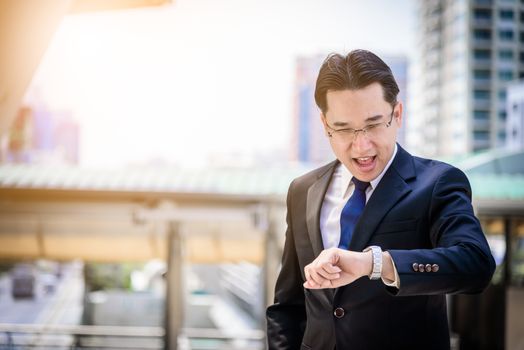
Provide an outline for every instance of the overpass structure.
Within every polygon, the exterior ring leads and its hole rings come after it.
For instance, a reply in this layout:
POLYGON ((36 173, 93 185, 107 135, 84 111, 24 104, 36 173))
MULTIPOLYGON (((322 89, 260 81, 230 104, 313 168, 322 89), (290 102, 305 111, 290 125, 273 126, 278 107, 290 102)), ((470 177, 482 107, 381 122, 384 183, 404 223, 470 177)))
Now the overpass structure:
POLYGON ((183 267, 188 264, 201 263, 250 262, 262 267, 264 305, 272 300, 272 291, 278 270, 285 229, 285 193, 292 178, 304 172, 305 168, 285 169, 267 169, 260 171, 241 169, 227 169, 191 171, 176 169, 129 169, 124 171, 94 170, 66 167, 44 168, 32 165, 0 165, 0 259, 22 260, 42 258, 63 261, 77 259, 89 262, 133 262, 161 259, 167 262, 167 347, 173 350, 182 327, 184 303, 184 284, 183 267))
POLYGON ((0 170, 0 258, 17 259, 46 258, 56 260, 81 259, 87 261, 113 262, 124 261, 144 261, 157 258, 166 260, 168 251, 166 238, 171 222, 183 223, 179 228, 186 241, 185 255, 191 262, 210 263, 220 261, 246 260, 257 264, 265 260, 262 245, 271 221, 283 223, 284 197, 290 179, 302 170, 271 170, 263 174, 231 170, 217 170, 186 171, 174 169, 106 171, 95 171, 76 168, 45 168, 28 165, 1 165, 0 170))

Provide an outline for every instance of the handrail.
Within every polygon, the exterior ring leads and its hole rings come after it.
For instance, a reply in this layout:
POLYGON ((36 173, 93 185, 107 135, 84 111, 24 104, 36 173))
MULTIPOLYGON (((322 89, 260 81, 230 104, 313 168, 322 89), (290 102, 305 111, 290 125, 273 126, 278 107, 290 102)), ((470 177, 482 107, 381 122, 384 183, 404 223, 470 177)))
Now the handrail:
POLYGON ((0 333, 24 333, 39 334, 46 333, 53 334, 76 335, 108 336, 121 337, 161 337, 165 336, 165 331, 163 327, 147 327, 125 326, 110 326, 86 325, 42 324, 18 324, 0 323, 0 333))
MULTIPOLYGON (((134 342, 133 344, 123 344, 119 342, 111 341, 111 338, 125 338, 144 339, 163 338, 167 335, 164 327, 106 326, 78 325, 50 324, 22 324, 0 323, 0 334, 7 334, 7 343, 0 341, 0 347, 7 344, 7 349, 16 349, 18 345, 27 348, 39 347, 41 345, 31 344, 21 338, 15 343, 13 336, 17 334, 21 337, 25 337, 33 335, 48 336, 70 336, 74 338, 68 341, 68 345, 58 342, 51 343, 47 340, 46 345, 58 348, 74 348, 81 349, 86 348, 109 349, 152 349, 164 349, 163 341, 151 343, 134 342), (79 339, 86 336, 95 338, 79 339)), ((212 328, 182 328, 179 335, 180 339, 212 339, 222 341, 253 341, 257 343, 265 341, 265 332, 259 329, 236 330, 232 331, 212 328)), ((259 349, 257 346, 252 349, 259 349)))
POLYGON ((255 329, 251 330, 244 330, 226 331, 221 329, 207 328, 181 328, 181 334, 189 338, 208 339, 233 340, 258 340, 262 341, 265 337, 265 331, 255 329))
MULTIPOLYGON (((53 324, 48 325, 42 324, 20 324, 0 323, 0 333, 28 333, 32 334, 36 333, 40 334, 42 333, 72 335, 108 336, 123 337, 161 337, 165 336, 165 329, 161 327, 114 326, 86 325, 75 325, 53 324)), ((247 330, 225 331, 221 329, 209 328, 182 328, 180 333, 185 336, 191 338, 220 339, 234 339, 257 340, 263 340, 265 336, 264 330, 247 330)))

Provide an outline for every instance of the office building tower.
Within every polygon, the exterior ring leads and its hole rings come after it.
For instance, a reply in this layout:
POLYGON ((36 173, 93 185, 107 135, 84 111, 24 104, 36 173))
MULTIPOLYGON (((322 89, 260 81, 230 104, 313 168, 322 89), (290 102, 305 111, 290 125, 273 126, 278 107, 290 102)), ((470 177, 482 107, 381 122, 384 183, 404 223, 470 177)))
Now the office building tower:
POLYGON ((509 150, 524 150, 524 81, 510 85, 508 88, 507 97, 507 111, 506 134, 506 145, 509 150))
POLYGON ((64 164, 78 164, 79 160, 79 149, 80 127, 70 111, 52 111, 41 105, 25 106, 24 104, 19 110, 15 120, 10 129, 6 145, 6 150, 2 149, 0 162, 21 163, 64 164))
POLYGON ((506 91, 508 84, 524 75, 524 5, 523 1, 499 0, 430 0, 418 2, 418 17, 420 26, 417 58, 415 64, 412 91, 413 104, 412 112, 414 116, 409 126, 408 145, 419 153, 428 156, 452 156, 504 146, 506 141, 506 91))
POLYGON ((10 128, 8 137, 7 148, 5 156, 2 157, 4 162, 19 163, 29 163, 31 159, 34 135, 34 116, 33 111, 30 107, 24 106, 18 110, 16 118, 10 128))
MULTIPOLYGON (((329 144, 328 138, 325 134, 320 118, 320 112, 314 100, 314 93, 317 76, 320 68, 327 55, 317 55, 315 56, 299 57, 296 62, 296 83, 295 88, 292 135, 291 159, 299 162, 315 164, 327 163, 335 158, 329 144)), ((405 123, 411 122, 406 118, 407 112, 407 106, 406 102, 407 92, 407 59, 402 56, 382 56, 379 52, 379 55, 390 67, 399 86, 400 92, 398 97, 404 104, 404 126, 399 130, 398 141, 403 146, 405 142, 405 123)))

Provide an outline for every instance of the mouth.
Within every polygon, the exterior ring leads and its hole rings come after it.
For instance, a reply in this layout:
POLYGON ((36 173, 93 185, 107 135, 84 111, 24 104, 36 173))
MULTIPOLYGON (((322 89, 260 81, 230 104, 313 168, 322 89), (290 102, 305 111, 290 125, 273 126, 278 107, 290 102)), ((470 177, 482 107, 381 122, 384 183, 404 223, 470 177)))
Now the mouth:
POLYGON ((352 158, 353 161, 357 168, 362 172, 368 172, 373 170, 375 166, 376 160, 376 156, 368 156, 366 157, 362 157, 352 158))

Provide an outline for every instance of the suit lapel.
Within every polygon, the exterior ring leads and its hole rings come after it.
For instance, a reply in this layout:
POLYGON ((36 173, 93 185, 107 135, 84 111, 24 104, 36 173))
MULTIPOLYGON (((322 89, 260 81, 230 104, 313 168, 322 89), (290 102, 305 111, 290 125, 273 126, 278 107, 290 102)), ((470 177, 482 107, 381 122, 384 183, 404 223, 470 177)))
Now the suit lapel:
POLYGON ((320 213, 323 200, 332 176, 336 165, 338 164, 338 161, 334 161, 323 174, 321 174, 308 190, 307 196, 306 215, 306 222, 309 236, 313 249, 315 257, 318 256, 323 249, 323 244, 320 229, 320 213))
POLYGON ((406 180, 415 176, 415 172, 413 163, 413 159, 411 155, 398 146, 397 154, 393 162, 377 186, 365 207, 364 211, 357 224, 353 233, 349 249, 355 251, 361 251, 366 247, 377 227, 389 210, 400 200, 412 190, 406 182, 406 180))

